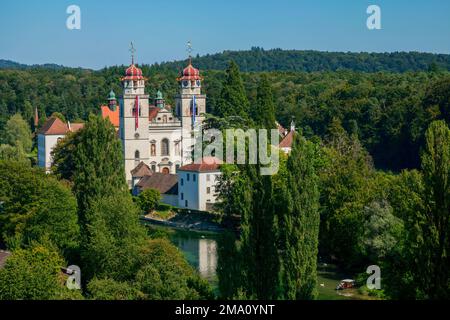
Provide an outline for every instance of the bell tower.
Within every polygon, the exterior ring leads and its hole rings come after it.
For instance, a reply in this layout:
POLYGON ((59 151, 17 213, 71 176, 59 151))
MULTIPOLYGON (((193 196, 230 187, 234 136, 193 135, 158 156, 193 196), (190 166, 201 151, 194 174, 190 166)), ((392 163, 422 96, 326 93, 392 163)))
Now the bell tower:
POLYGON ((122 142, 125 165, 126 180, 130 188, 132 183, 131 171, 142 161, 148 165, 150 156, 149 143, 149 96, 145 94, 145 83, 147 79, 142 74, 142 70, 134 65, 134 56, 135 50, 132 42, 131 45, 132 64, 126 69, 125 76, 121 80, 123 87, 123 95, 120 99, 120 121, 119 134, 122 142))
POLYGON ((191 54, 192 50, 191 43, 188 41, 188 49, 189 55, 188 62, 188 66, 184 68, 180 76, 177 80, 180 85, 180 93, 175 97, 176 105, 176 115, 181 119, 182 125, 182 163, 189 163, 191 159, 191 155, 192 147, 194 142, 193 137, 194 128, 201 125, 204 119, 204 114, 206 111, 206 95, 201 93, 201 86, 203 78, 199 75, 199 70, 193 67, 192 64, 191 54))

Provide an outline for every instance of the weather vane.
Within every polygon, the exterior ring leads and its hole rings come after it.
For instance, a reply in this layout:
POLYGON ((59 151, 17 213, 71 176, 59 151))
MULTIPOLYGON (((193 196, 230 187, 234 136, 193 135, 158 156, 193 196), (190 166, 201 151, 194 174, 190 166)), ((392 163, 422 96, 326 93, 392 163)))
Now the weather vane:
POLYGON ((130 43, 130 47, 129 51, 131 52, 132 60, 132 64, 134 64, 134 55, 136 51, 136 49, 134 47, 133 42, 130 43))

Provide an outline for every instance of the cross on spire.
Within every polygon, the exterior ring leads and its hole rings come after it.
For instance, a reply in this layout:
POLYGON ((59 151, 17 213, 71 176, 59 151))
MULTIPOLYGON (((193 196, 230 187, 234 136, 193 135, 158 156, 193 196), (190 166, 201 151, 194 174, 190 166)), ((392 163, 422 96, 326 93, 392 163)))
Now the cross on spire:
POLYGON ((130 47, 129 51, 131 52, 132 62, 133 65, 134 63, 134 55, 136 51, 136 49, 134 47, 133 42, 130 43, 130 47))

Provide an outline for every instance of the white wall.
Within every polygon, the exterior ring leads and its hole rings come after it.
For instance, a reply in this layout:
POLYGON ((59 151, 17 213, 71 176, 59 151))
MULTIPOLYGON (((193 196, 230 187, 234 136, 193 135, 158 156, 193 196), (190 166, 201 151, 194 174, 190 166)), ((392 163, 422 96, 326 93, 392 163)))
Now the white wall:
POLYGON ((199 204, 200 202, 199 210, 206 210, 206 203, 215 203, 217 196, 215 189, 216 184, 217 186, 217 177, 221 174, 220 171, 214 171, 212 172, 204 172, 200 173, 199 182, 199 204), (208 195, 207 190, 208 186, 210 188, 210 192, 208 195), (209 176, 209 182, 208 179, 208 174, 209 176))
POLYGON ((186 171, 178 170, 178 188, 179 192, 178 197, 178 206, 181 208, 185 208, 195 210, 200 210, 205 211, 207 203, 215 203, 216 201, 217 195, 215 191, 215 187, 218 182, 216 178, 222 173, 220 171, 202 172, 186 171), (210 181, 206 180, 208 175, 210 176, 210 181), (210 189, 210 194, 207 193, 208 186, 210 189), (195 181, 192 179, 194 174, 196 177, 195 181), (188 182, 187 178, 188 173, 190 178, 188 182), (186 206, 186 199, 188 202, 188 206, 186 206))
POLYGON ((178 207, 183 208, 195 210, 199 210, 198 185, 199 180, 198 179, 198 172, 184 171, 178 170, 178 207), (197 176, 196 177, 194 182, 193 175, 197 176), (188 201, 188 205, 186 207, 186 200, 188 201), (189 181, 187 180, 189 175, 189 181))
POLYGON ((46 168, 46 172, 49 172, 53 160, 51 156, 51 153, 58 141, 60 139, 64 138, 64 135, 48 135, 38 134, 38 166, 41 167, 46 168))
POLYGON ((150 154, 150 159, 148 164, 150 168, 153 163, 156 164, 156 172, 162 172, 162 168, 167 166, 158 166, 164 159, 168 158, 172 165, 167 167, 169 168, 171 174, 176 174, 176 166, 177 164, 181 166, 182 162, 181 149, 181 126, 171 126, 167 124, 161 125, 150 124, 149 129, 149 139, 148 146, 150 154), (169 155, 167 156, 161 154, 161 147, 163 139, 169 139, 169 155), (155 156, 151 155, 151 142, 155 140, 156 150, 155 156), (175 149, 175 141, 179 141, 179 152, 177 153, 175 149))

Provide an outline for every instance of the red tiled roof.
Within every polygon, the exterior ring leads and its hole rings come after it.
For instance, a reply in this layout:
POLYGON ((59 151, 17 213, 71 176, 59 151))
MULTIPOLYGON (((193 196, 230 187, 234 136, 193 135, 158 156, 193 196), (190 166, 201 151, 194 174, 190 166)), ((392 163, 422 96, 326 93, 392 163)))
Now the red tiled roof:
POLYGON ((187 80, 202 80, 202 78, 199 74, 199 70, 193 67, 191 63, 189 63, 189 65, 185 68, 184 69, 181 75, 181 77, 177 78, 178 81, 187 80))
POLYGON ((178 194, 178 176, 174 174, 153 173, 151 176, 146 176, 142 177, 136 185, 140 190, 150 189, 149 188, 158 190, 162 194, 170 194, 174 195, 178 194))
POLYGON ((183 171, 194 171, 198 172, 215 171, 219 170, 220 166, 222 162, 220 159, 213 157, 205 157, 202 159, 202 163, 193 163, 185 165, 179 168, 178 170, 183 171))
POLYGON ((84 123, 70 123, 70 128, 71 130, 69 131, 75 132, 83 128, 84 127, 84 123))
POLYGON ((133 170, 131 170, 132 177, 141 177, 148 176, 152 175, 152 171, 149 167, 148 165, 141 161, 133 170))
POLYGON ((118 105, 117 104, 116 109, 117 110, 113 111, 108 107, 109 106, 103 105, 101 107, 101 112, 102 116, 104 119, 109 118, 109 119, 115 128, 119 127, 119 112, 120 106, 118 105))
POLYGON ((69 131, 75 132, 76 131, 82 128, 83 128, 84 124, 82 123, 74 123, 70 124, 70 130, 68 124, 64 123, 63 121, 56 117, 52 117, 50 118, 49 118, 38 132, 39 134, 48 135, 64 135, 69 131))
POLYGON ((154 106, 150 106, 149 109, 149 121, 152 121, 157 115, 160 110, 158 107, 154 106))
POLYGON ((279 145, 279 148, 291 148, 293 143, 293 140, 295 132, 294 130, 291 130, 282 140, 279 145))
POLYGON ((286 130, 281 124, 277 123, 277 128, 279 132, 280 135, 283 136, 284 136, 284 135, 286 131, 286 130))
POLYGON ((134 65, 134 63, 128 67, 125 72, 125 77, 124 77, 121 79, 122 81, 127 80, 146 80, 146 79, 142 74, 142 70, 134 65))

